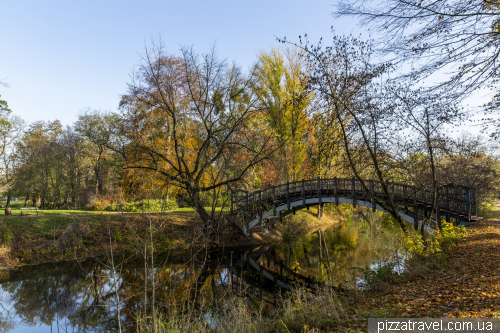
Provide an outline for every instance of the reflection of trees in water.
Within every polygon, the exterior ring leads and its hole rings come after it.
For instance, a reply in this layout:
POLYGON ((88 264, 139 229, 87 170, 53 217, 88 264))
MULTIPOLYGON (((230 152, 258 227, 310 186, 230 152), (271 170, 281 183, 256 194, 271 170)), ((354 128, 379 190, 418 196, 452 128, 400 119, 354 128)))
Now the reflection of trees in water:
POLYGON ((275 249, 276 255, 288 265, 297 267, 303 275, 319 278, 323 280, 330 279, 341 281, 352 278, 358 272, 350 268, 355 267, 365 267, 376 261, 386 259, 394 252, 395 240, 394 231, 392 225, 388 224, 385 218, 385 214, 378 212, 371 212, 367 210, 360 210, 355 212, 352 218, 342 225, 328 228, 323 232, 332 269, 329 275, 325 265, 326 259, 325 250, 321 251, 318 232, 311 233, 295 241, 280 245, 275 249))
POLYGON ((2 284, 2 288, 10 294, 10 299, 18 316, 22 323, 31 326, 43 324, 50 326, 55 323, 61 326, 65 325, 64 321, 60 322, 60 318, 66 318, 70 325, 79 331, 97 331, 108 330, 114 326, 115 317, 106 302, 111 299, 110 281, 106 274, 100 273, 100 267, 96 266, 89 274, 83 274, 79 268, 71 270, 71 264, 68 269, 69 273, 49 275, 34 276, 24 279, 7 282, 2 284))
MULTIPOLYGON (((42 324, 50 326, 61 318, 66 318, 77 331, 89 332, 112 331, 117 327, 116 295, 113 287, 112 272, 103 266, 86 267, 86 273, 72 271, 75 274, 68 274, 72 269, 60 269, 59 274, 35 276, 6 282, 1 287, 7 292, 21 322, 30 326, 42 324)), ((154 273, 156 308, 169 316, 188 312, 203 311, 208 306, 213 306, 216 301, 222 304, 229 300, 230 296, 229 288, 242 283, 232 275, 236 271, 226 264, 206 261, 199 266, 173 265, 148 271, 147 279, 151 282, 154 273)), ((138 314, 144 311, 145 272, 142 268, 132 267, 119 270, 118 293, 121 299, 122 319, 126 326, 132 326, 138 314)), ((0 317, 0 328, 7 332, 13 329, 13 319, 0 317)), ((148 299, 152 297, 151 289, 147 289, 148 299)), ((148 304, 147 312, 151 310, 148 304)))
POLYGON ((27 280, 11 282, 4 285, 4 289, 10 293, 12 301, 15 302, 14 307, 17 313, 24 322, 31 325, 43 324, 48 325, 55 320, 57 313, 61 317, 73 313, 78 305, 78 289, 82 287, 82 283, 78 283, 80 278, 69 275, 63 275, 61 276, 48 276, 35 278, 27 280))
POLYGON ((8 312, 7 315, 2 315, 0 312, 0 333, 8 332, 14 329, 15 325, 13 318, 12 318, 8 312))

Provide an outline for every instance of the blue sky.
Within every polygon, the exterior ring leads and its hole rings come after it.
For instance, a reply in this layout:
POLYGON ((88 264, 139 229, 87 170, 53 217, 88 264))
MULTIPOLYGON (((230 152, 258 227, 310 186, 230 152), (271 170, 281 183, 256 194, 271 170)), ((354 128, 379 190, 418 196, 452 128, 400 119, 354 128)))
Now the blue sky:
POLYGON ((121 94, 126 93, 126 83, 134 67, 138 63, 145 44, 161 35, 167 49, 173 53, 177 53, 181 45, 193 45, 197 51, 203 52, 216 42, 220 55, 245 67, 251 64, 259 51, 276 45, 275 36, 286 36, 288 40, 298 40, 298 35, 308 34, 313 41, 331 36, 330 29, 332 25, 337 33, 357 33, 361 31, 352 19, 335 19, 331 16, 334 0, 284 1, 280 0, 236 1, 217 0, 205 1, 31 1, 1 0, 0 9, 0 78, 9 84, 10 88, 0 87, 0 93, 14 112, 29 121, 59 119, 65 124, 70 124, 77 119, 79 112, 87 107, 105 110, 116 110, 121 94))

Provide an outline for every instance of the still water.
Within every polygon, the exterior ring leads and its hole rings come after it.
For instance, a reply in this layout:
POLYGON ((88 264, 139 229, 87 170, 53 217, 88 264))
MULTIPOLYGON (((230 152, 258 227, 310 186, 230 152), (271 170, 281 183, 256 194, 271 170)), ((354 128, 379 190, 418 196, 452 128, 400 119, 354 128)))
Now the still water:
POLYGON ((384 214, 360 210, 341 225, 331 226, 273 246, 262 246, 255 248, 220 249, 214 252, 199 252, 193 256, 177 256, 171 253, 166 257, 155 258, 154 265, 145 267, 143 260, 136 258, 115 264, 115 269, 105 262, 89 261, 26 267, 12 271, 0 271, 0 332, 24 333, 33 332, 116 332, 119 308, 123 331, 135 332, 135 320, 145 307, 151 312, 151 300, 155 299, 155 310, 162 312, 201 310, 216 303, 224 303, 231 294, 238 293, 244 296, 248 304, 258 304, 263 307, 264 314, 272 314, 277 294, 292 289, 298 285, 313 289, 315 284, 327 280, 342 288, 360 284, 360 270, 353 267, 375 266, 384 261, 400 257, 396 235, 398 231, 388 221, 384 214))

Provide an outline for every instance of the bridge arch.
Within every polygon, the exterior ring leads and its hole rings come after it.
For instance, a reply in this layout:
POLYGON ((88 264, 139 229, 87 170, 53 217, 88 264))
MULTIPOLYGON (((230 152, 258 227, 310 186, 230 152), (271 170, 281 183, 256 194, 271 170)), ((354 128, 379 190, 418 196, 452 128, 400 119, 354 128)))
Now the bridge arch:
MULTIPOLYGON (((385 212, 384 208, 377 204, 374 199, 375 195, 381 201, 388 201, 379 181, 365 180, 365 187, 356 179, 334 178, 332 179, 322 179, 306 180, 278 185, 261 191, 249 192, 240 190, 233 193, 231 203, 231 212, 229 217, 238 228, 247 236, 253 227, 260 226, 269 228, 282 218, 300 209, 315 205, 323 205, 327 203, 344 203, 362 206, 385 212)), ((418 228, 422 226, 422 219, 432 213, 432 193, 429 189, 400 183, 386 183, 387 188, 389 188, 392 201, 396 203, 400 217, 418 228)), ((457 222, 471 222, 476 219, 477 203, 475 199, 475 190, 464 186, 448 186, 439 191, 438 206, 435 211, 434 227, 440 224, 443 215, 448 222, 452 218, 457 222)), ((427 225, 425 230, 430 232, 434 229, 427 225)))

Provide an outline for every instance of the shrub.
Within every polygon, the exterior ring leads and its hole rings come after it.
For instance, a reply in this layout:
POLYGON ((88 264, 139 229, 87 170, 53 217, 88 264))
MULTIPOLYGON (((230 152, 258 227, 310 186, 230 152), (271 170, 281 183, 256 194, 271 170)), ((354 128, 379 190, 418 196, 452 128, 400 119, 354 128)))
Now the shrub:
POLYGON ((431 254, 449 251, 459 240, 465 236, 465 226, 454 226, 453 223, 442 221, 442 230, 437 230, 427 235, 425 243, 420 233, 410 231, 407 235, 401 235, 403 244, 406 250, 416 257, 426 257, 431 254))
POLYGON ((389 261, 372 268, 368 266, 366 268, 354 267, 357 269, 361 270, 364 280, 366 286, 370 289, 374 289, 378 285, 382 283, 386 283, 394 281, 395 275, 394 268, 397 264, 389 261))
POLYGON ((3 244, 8 245, 10 245, 12 241, 14 236, 12 232, 9 228, 5 227, 0 229, 0 240, 3 241, 3 244))
POLYGON ((106 199, 99 199, 91 201, 89 209, 90 208, 91 210, 98 211, 102 210, 111 205, 111 201, 106 199))
POLYGON ((178 207, 176 202, 171 200, 167 201, 155 199, 156 200, 145 200, 134 202, 128 203, 124 203, 121 208, 117 204, 109 205, 104 208, 105 211, 119 211, 123 210, 125 212, 151 212, 172 211, 176 210, 178 207))

